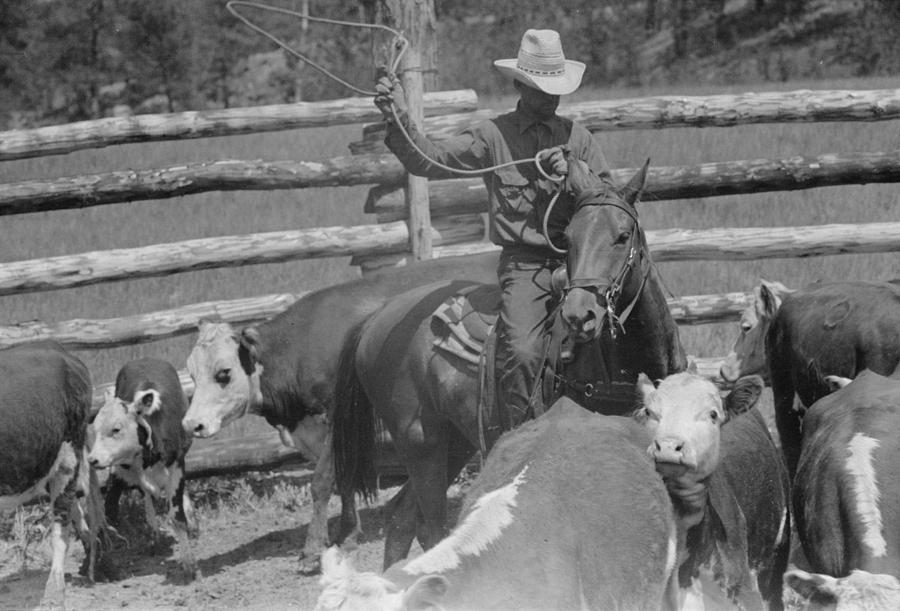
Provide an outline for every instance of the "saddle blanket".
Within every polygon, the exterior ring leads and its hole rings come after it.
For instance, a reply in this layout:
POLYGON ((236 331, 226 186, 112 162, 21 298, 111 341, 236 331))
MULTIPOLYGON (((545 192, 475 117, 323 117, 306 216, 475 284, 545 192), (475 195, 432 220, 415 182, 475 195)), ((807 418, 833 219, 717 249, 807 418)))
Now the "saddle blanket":
POLYGON ((486 341, 493 329, 498 316, 501 302, 501 290, 499 286, 485 284, 474 286, 464 290, 448 299, 437 308, 433 316, 443 330, 434 341, 435 347, 458 357, 477 367, 486 341))

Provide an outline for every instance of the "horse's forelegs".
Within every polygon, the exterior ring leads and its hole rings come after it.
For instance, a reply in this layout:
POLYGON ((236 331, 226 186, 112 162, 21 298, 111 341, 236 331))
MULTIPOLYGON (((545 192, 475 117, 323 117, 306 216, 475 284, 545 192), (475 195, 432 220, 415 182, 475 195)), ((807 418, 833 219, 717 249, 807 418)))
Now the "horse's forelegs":
POLYGON ((416 533, 416 523, 422 519, 415 498, 411 491, 411 485, 408 480, 383 508, 385 536, 385 547, 383 563, 384 570, 407 556, 416 533))

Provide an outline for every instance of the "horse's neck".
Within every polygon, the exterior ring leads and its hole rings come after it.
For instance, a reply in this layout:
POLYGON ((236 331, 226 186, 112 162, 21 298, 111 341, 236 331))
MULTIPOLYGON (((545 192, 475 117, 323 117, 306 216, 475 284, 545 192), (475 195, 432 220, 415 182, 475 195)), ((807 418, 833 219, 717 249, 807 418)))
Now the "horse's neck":
POLYGON ((686 368, 686 359, 681 343, 677 325, 671 315, 661 283, 654 268, 650 273, 639 298, 629 318, 626 322, 624 335, 620 338, 623 358, 623 366, 630 368, 638 367, 650 376, 661 378, 686 368), (646 369, 656 368, 653 372, 646 369))

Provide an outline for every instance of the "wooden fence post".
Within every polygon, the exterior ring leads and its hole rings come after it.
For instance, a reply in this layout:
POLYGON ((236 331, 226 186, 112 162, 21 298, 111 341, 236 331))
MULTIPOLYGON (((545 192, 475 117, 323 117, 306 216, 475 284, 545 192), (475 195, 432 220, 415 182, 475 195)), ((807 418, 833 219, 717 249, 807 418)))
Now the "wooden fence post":
MULTIPOLYGON (((399 65, 401 83, 406 93, 409 116, 419 126, 423 125, 424 115, 422 99, 425 89, 426 74, 434 87, 435 78, 434 63, 436 40, 435 15, 433 0, 385 0, 386 19, 408 39, 409 45, 399 65)), ((412 260, 432 259, 432 242, 428 180, 424 178, 408 175, 405 191, 406 206, 409 211, 408 222, 412 260)))

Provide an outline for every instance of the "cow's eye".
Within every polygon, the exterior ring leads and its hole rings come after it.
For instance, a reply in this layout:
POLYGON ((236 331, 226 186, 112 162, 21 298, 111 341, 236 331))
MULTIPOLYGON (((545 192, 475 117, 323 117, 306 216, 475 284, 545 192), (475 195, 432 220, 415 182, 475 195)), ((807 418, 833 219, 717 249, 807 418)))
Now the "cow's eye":
POLYGON ((746 322, 745 322, 741 324, 741 326, 742 332, 746 333, 750 331, 753 327, 752 323, 746 322))
POLYGON ((119 435, 121 431, 121 428, 119 427, 114 427, 111 432, 112 432, 112 435, 119 435))
POLYGON ((231 380, 230 369, 222 369, 215 373, 214 379, 217 383, 223 386, 229 384, 231 380))
POLYGON ((710 418, 713 423, 717 422, 719 418, 719 414, 716 410, 712 410, 710 413, 710 418))

